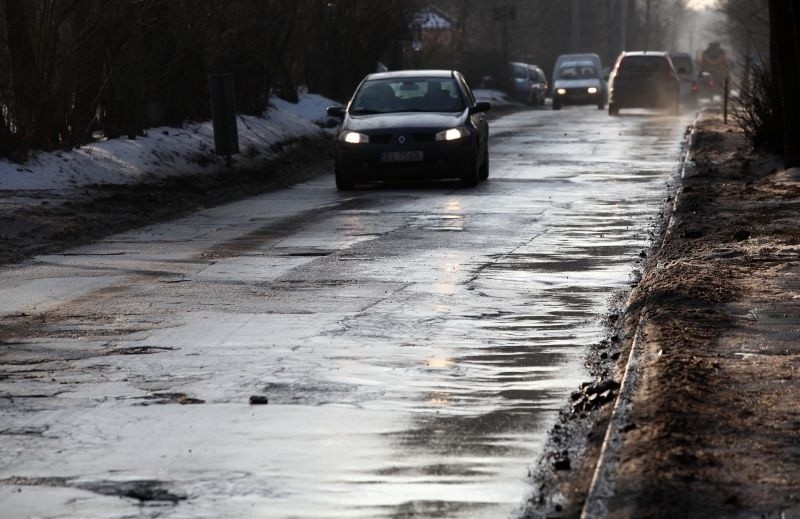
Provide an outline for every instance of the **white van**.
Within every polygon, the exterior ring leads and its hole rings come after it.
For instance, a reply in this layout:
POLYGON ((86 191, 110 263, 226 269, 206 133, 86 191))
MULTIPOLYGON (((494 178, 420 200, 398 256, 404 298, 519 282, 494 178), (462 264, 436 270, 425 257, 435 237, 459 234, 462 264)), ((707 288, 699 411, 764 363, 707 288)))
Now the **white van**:
POLYGON ((564 105, 571 104, 575 105, 594 104, 601 110, 605 107, 607 88, 603 75, 602 62, 597 54, 585 53, 587 54, 570 54, 562 55, 557 59, 552 78, 552 87, 553 109, 558 110, 564 105))

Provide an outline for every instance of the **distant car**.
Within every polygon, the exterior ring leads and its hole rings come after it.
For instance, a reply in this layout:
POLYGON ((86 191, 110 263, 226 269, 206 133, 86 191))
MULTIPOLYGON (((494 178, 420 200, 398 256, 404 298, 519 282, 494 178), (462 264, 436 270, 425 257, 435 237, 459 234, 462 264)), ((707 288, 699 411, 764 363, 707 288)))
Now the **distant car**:
POLYGON ((517 62, 508 63, 508 75, 510 91, 512 97, 519 101, 527 104, 531 103, 533 91, 533 87, 530 75, 529 64, 517 62))
POLYGON ((602 71, 593 61, 583 60, 561 61, 554 74, 553 83, 552 105, 554 110, 560 110, 563 105, 579 105, 594 104, 600 109, 605 108, 606 96, 606 90, 602 71))
POLYGON ((383 179, 458 178, 466 185, 474 186, 489 176, 488 122, 485 113, 491 109, 489 102, 477 102, 464 77, 458 71, 438 70, 406 70, 371 74, 361 82, 347 106, 328 107, 328 115, 344 119, 337 132, 334 145, 336 186, 340 190, 352 190, 357 182, 383 179))
POLYGON ((545 73, 539 66, 531 64, 532 65, 528 65, 530 78, 532 83, 532 97, 531 104, 542 106, 544 105, 548 90, 549 87, 545 73))
POLYGON ((572 54, 565 54, 558 56, 554 66, 551 81, 555 81, 558 70, 565 61, 589 62, 599 71, 604 71, 602 62, 598 54, 594 53, 574 53, 572 54))
POLYGON ((622 108, 665 108, 677 115, 680 111, 680 81, 668 53, 655 51, 639 51, 635 52, 624 52, 620 55, 610 76, 609 89, 608 114, 617 116, 622 108))
POLYGON ((691 108, 697 107, 698 98, 698 88, 696 80, 696 74, 693 60, 690 54, 686 53, 671 53, 670 58, 680 80, 680 98, 682 103, 691 108))
POLYGON ((698 100, 712 100, 715 92, 716 86, 712 75, 708 72, 702 72, 696 77, 697 96, 698 100))

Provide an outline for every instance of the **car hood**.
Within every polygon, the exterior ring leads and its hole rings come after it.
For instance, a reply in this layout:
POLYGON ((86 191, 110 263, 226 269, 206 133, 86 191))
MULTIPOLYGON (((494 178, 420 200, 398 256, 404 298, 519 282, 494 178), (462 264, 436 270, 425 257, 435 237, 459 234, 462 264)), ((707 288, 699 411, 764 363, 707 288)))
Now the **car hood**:
POLYGON ((429 129, 442 129, 456 127, 464 124, 467 111, 457 113, 423 112, 406 112, 386 114, 362 115, 348 115, 341 128, 352 131, 365 131, 388 130, 400 128, 429 129))
POLYGON ((585 79, 560 79, 555 81, 553 88, 583 88, 594 87, 601 88, 602 84, 600 80, 596 78, 589 78, 585 79))

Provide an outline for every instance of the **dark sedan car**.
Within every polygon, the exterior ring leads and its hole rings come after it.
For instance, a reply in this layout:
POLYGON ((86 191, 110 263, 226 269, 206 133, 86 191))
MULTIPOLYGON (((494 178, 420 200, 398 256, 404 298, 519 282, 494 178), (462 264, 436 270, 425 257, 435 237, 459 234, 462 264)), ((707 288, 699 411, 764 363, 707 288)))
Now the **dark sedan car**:
POLYGON ((623 52, 619 57, 611 74, 609 84, 609 94, 608 113, 613 116, 619 114, 620 109, 627 108, 665 108, 674 114, 678 114, 680 110, 680 81, 670 57, 666 52, 640 51, 636 52, 623 52))
POLYGON ((337 188, 344 191, 354 188, 356 182, 385 179, 458 178, 466 185, 473 186, 488 177, 489 171, 487 110, 491 109, 489 103, 478 102, 461 74, 455 71, 435 70, 408 70, 371 74, 362 81, 346 108, 330 106, 328 113, 343 120, 335 138, 335 175, 337 188))
POLYGON ((696 80, 697 90, 697 98, 711 101, 713 99, 716 86, 712 75, 708 72, 704 72, 699 73, 696 80))

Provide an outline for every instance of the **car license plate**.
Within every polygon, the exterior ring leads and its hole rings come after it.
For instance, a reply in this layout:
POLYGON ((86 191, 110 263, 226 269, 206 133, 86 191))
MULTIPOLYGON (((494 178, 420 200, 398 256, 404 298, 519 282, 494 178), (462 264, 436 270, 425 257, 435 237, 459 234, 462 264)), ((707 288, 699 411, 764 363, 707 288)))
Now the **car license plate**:
POLYGON ((381 162, 418 162, 423 161, 423 151, 393 151, 391 152, 383 152, 381 155, 381 162))

